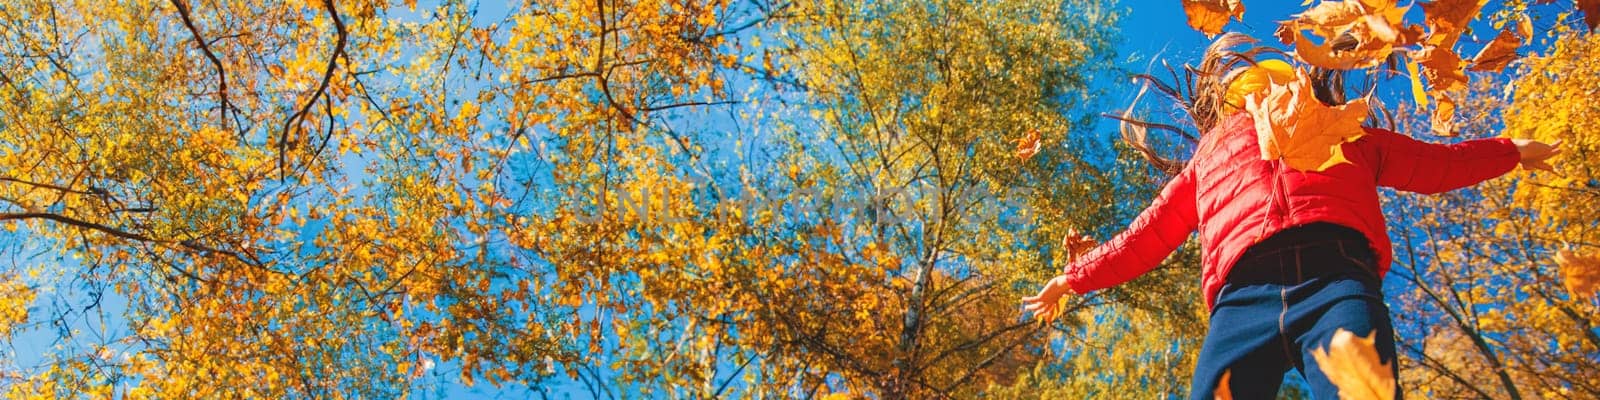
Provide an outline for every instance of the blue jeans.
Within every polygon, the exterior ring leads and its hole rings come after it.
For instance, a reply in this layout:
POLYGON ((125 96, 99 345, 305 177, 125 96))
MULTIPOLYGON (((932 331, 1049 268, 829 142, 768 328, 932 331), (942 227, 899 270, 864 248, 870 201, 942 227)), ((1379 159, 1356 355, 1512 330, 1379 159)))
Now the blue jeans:
POLYGON ((1282 384, 1283 376, 1291 366, 1300 372, 1317 399, 1338 399, 1337 390, 1317 366, 1312 354, 1313 349, 1326 348, 1337 330, 1344 329, 1364 338, 1376 331, 1376 346, 1380 357, 1398 377, 1393 328, 1378 280, 1372 268, 1373 256, 1364 239, 1335 230, 1330 236, 1325 226, 1312 230, 1313 236, 1302 230, 1287 235, 1299 240, 1283 241, 1278 235, 1251 248, 1230 273, 1212 311, 1209 330, 1198 359, 1191 385, 1191 399, 1211 399, 1225 371, 1230 373, 1229 386, 1235 399, 1273 399, 1282 384))

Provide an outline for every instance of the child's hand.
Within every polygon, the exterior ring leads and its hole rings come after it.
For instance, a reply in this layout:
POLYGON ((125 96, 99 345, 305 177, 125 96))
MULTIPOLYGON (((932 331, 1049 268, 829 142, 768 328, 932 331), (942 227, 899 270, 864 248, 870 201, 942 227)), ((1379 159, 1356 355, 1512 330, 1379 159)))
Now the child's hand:
POLYGON ((1535 140, 1525 139, 1512 139, 1521 156, 1520 162, 1524 169, 1541 170, 1554 172, 1554 168, 1546 161, 1550 158, 1561 153, 1561 147, 1562 141, 1558 140, 1553 144, 1546 144, 1535 140))
POLYGON ((1024 311, 1033 313, 1036 320, 1048 322, 1057 317, 1059 301, 1061 297, 1070 290, 1065 275, 1057 275, 1048 282, 1038 295, 1023 298, 1024 311))

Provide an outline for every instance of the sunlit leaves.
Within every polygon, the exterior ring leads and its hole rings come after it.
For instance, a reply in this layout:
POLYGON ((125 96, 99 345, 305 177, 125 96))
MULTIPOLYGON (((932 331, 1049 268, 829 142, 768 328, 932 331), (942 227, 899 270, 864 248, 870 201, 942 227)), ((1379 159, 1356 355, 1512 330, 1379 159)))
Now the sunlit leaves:
POLYGON ((1347 400, 1384 400, 1393 399, 1396 392, 1396 382, 1390 363, 1381 362, 1375 347, 1375 331, 1362 338, 1347 330, 1339 329, 1333 336, 1327 347, 1312 349, 1312 355, 1318 367, 1339 390, 1339 398, 1347 400))
POLYGON ((36 296, 35 291, 13 276, 0 275, 0 341, 8 340, 15 331, 18 326, 28 321, 28 310, 36 296))
POLYGON ((1289 167, 1304 171, 1321 171, 1338 164, 1350 162, 1343 156, 1342 144, 1359 139, 1364 133, 1360 126, 1367 113, 1366 99, 1358 99, 1342 105, 1328 106, 1315 98, 1310 80, 1303 71, 1297 71, 1295 79, 1283 85, 1272 84, 1265 94, 1253 94, 1245 97, 1245 111, 1252 116, 1260 143, 1262 159, 1271 160, 1281 159, 1289 167))

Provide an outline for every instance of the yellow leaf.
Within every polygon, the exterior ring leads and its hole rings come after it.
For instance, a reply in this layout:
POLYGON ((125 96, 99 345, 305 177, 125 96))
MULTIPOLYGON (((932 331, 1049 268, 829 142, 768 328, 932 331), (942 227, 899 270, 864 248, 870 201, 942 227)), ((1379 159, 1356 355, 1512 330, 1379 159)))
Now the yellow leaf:
POLYGON ((1273 85, 1265 95, 1251 95, 1246 97, 1246 111, 1254 120, 1263 160, 1282 159, 1289 167, 1304 171, 1320 171, 1347 161, 1342 152, 1342 144, 1359 138, 1365 134, 1360 126, 1366 117, 1367 103, 1365 98, 1355 100, 1343 105, 1330 107, 1317 100, 1313 94, 1313 86, 1303 70, 1297 70, 1295 79, 1286 85, 1273 85))
POLYGON ((1389 364, 1380 362, 1375 345, 1376 331, 1365 337, 1359 337, 1347 330, 1339 329, 1334 335, 1328 347, 1314 349, 1312 354, 1318 367, 1339 390, 1339 398, 1346 400, 1392 400, 1395 394, 1396 382, 1389 364))
POLYGON ((1241 0, 1183 0, 1183 5, 1189 26, 1208 35, 1215 35, 1220 33, 1230 18, 1242 20, 1242 16, 1245 10, 1241 0))
POLYGON ((1230 113, 1243 109, 1245 97, 1252 94, 1262 94, 1274 84, 1283 85, 1294 79, 1294 68, 1286 62, 1279 60, 1264 60, 1247 69, 1228 84, 1228 88, 1224 98, 1224 104, 1230 113))
POLYGON ((1470 69, 1474 71, 1482 71, 1499 72, 1508 64, 1517 58, 1516 51, 1520 44, 1521 40, 1511 29, 1501 30, 1498 36, 1474 56, 1470 69))
POLYGON ((1418 107, 1427 107, 1429 103, 1428 97, 1419 73, 1419 69, 1415 60, 1407 60, 1404 64, 1407 70, 1411 83, 1411 87, 1414 100, 1418 107))
POLYGON ((1581 254, 1565 250, 1558 253, 1554 259, 1559 267, 1562 277, 1563 284, 1571 295, 1576 298, 1588 299, 1593 298, 1596 290, 1600 288, 1600 254, 1593 253, 1581 254))

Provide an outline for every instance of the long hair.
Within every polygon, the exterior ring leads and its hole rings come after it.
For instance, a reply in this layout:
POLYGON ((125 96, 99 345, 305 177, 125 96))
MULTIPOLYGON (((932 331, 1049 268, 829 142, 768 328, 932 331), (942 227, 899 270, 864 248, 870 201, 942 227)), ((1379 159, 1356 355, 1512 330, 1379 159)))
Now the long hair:
MULTIPOLYGON (((1227 88, 1263 55, 1272 54, 1287 58, 1283 51, 1272 47, 1257 45, 1257 40, 1240 33, 1229 32, 1224 34, 1207 47, 1198 65, 1185 65, 1180 70, 1165 66, 1171 78, 1170 84, 1148 73, 1134 75, 1135 80, 1143 83, 1133 102, 1121 115, 1102 114, 1119 121, 1122 138, 1156 168, 1172 176, 1183 168, 1188 160, 1163 156, 1151 145, 1149 132, 1153 129, 1175 134, 1201 151, 1204 136, 1218 126, 1230 113, 1229 109, 1244 109, 1244 104, 1226 104, 1227 88), (1138 119, 1133 116, 1133 111, 1140 98, 1150 87, 1174 102, 1196 131, 1192 133, 1178 126, 1138 119)), ((1349 98, 1345 88, 1345 71, 1312 67, 1308 72, 1317 100, 1329 105, 1347 104, 1349 98)), ((1393 117, 1375 100, 1369 111, 1368 124, 1374 126, 1393 126, 1393 117)), ((1337 48, 1343 46, 1354 47, 1356 43, 1350 38, 1341 37, 1332 44, 1337 48)), ((1377 84, 1369 78, 1362 91, 1370 93, 1377 84)), ((1396 62, 1393 56, 1385 62, 1391 72, 1396 62)))

